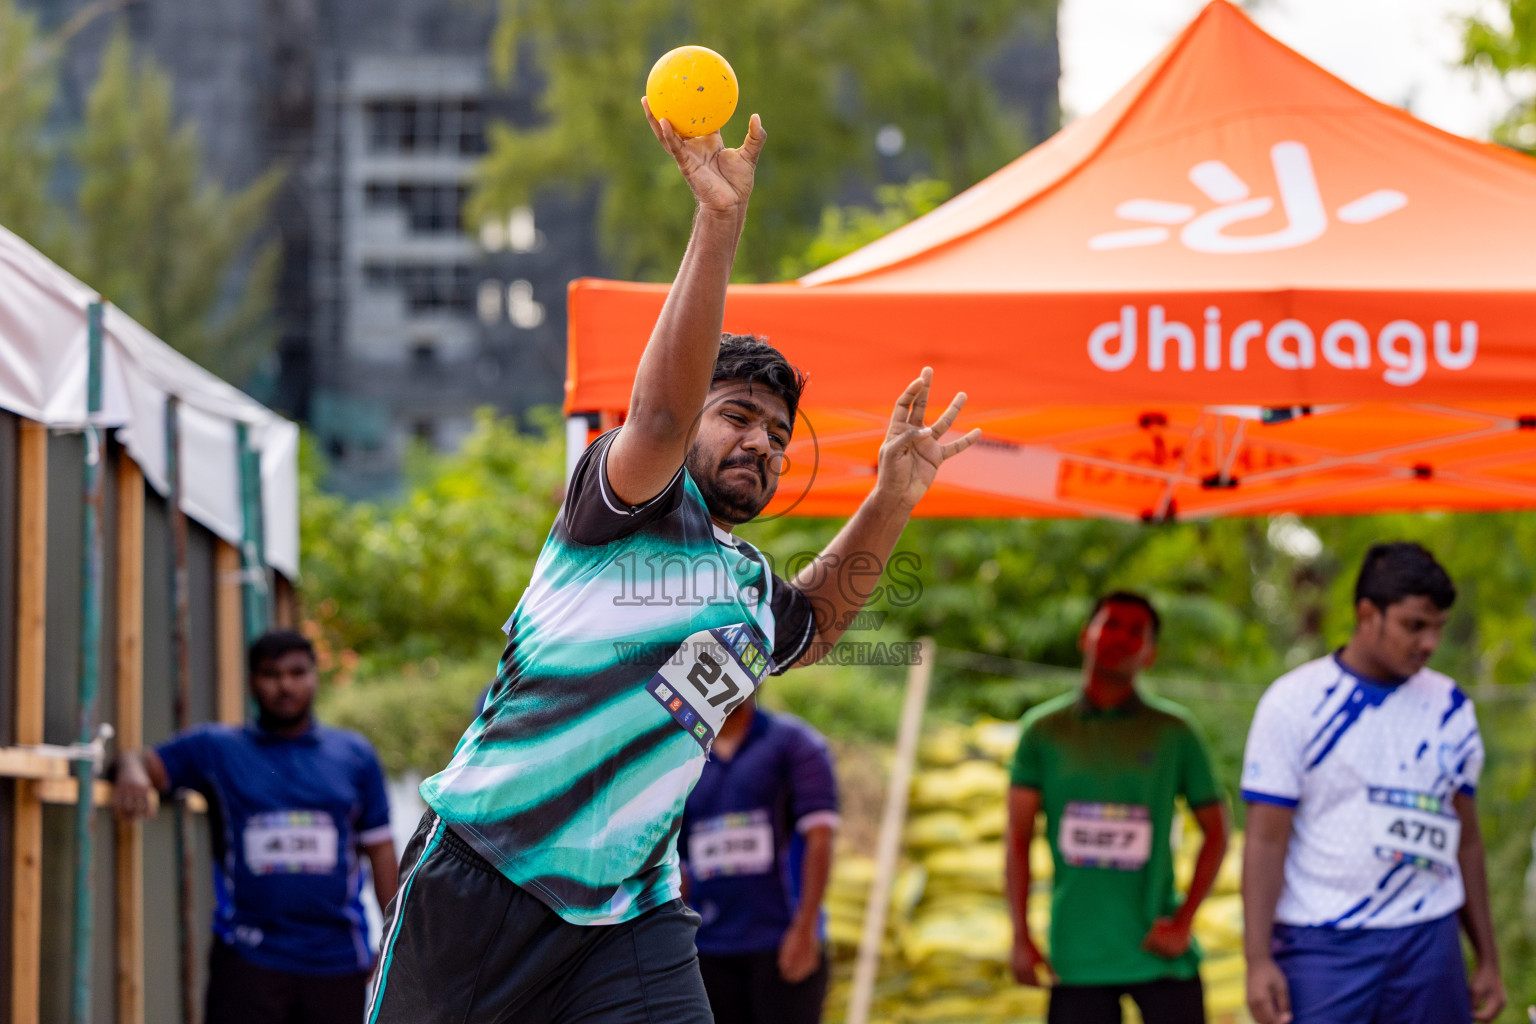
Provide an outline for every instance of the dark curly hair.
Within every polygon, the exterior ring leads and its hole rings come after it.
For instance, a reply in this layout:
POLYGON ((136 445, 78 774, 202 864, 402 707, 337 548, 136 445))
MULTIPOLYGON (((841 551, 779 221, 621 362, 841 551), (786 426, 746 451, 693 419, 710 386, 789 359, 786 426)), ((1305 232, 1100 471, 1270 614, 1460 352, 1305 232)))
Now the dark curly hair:
POLYGON ((1364 557, 1355 588, 1355 601, 1368 600, 1384 612, 1391 604, 1413 596, 1425 596, 1440 610, 1450 609, 1458 595, 1450 576, 1427 549, 1415 542, 1397 541, 1373 544, 1364 557))
POLYGON ((306 653, 313 662, 316 658, 316 653, 312 642, 302 634, 292 630, 274 630, 263 634, 250 644, 247 654, 247 666, 250 673, 254 676, 264 663, 276 660, 294 651, 306 653))
POLYGON ((728 381, 744 381, 750 386, 760 384, 779 396, 786 403, 791 427, 795 422, 799 400, 807 379, 805 374, 787 361, 780 352, 760 336, 723 333, 712 377, 712 385, 728 381))

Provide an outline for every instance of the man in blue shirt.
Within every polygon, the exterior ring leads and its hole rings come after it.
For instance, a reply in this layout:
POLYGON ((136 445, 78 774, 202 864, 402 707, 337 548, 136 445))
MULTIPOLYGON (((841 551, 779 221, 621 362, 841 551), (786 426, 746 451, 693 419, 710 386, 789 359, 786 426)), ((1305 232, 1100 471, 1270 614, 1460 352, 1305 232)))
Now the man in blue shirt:
POLYGON ((678 843, 689 899, 702 918, 696 937, 700 968, 716 1024, 813 1024, 820 1019, 829 974, 822 948, 821 903, 830 870, 833 832, 838 823, 836 780, 826 741, 800 719, 759 710, 751 699, 731 714, 715 739, 711 756, 686 804, 678 843))
POLYGON ((386 906, 396 890, 396 867, 383 774, 372 747, 358 734, 319 725, 311 715, 317 680, 313 645, 297 632, 266 633, 252 644, 248 656, 250 690, 260 713, 256 722, 244 726, 202 725, 176 735, 156 747, 124 752, 118 760, 114 803, 120 815, 131 818, 152 813, 151 791, 195 790, 208 799, 216 907, 204 1024, 326 1024, 363 1018, 366 981, 373 962, 362 905, 359 851, 367 857, 379 906, 386 906))

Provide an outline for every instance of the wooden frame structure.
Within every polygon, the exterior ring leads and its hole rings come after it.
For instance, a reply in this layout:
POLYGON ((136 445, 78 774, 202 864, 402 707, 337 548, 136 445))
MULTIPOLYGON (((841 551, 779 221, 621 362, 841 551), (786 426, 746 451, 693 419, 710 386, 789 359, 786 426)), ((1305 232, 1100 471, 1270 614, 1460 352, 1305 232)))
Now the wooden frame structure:
MULTIPOLYGON (((67 614, 50 618, 80 574, 75 536, 59 522, 64 504, 75 500, 67 487, 49 490, 66 469, 63 446, 79 439, 52 436, 44 425, 16 416, 14 452, 0 452, 15 495, 13 536, 0 543, 0 558, 14 556, 14 593, 8 604, 14 618, 9 693, 0 692, 0 814, 10 814, 0 869, 12 913, 0 922, 0 1024, 35 1024, 67 1018, 69 994, 55 953, 70 926, 70 915, 56 911, 70 880, 52 868, 62 854, 48 846, 60 832, 48 823, 52 805, 78 806, 79 787, 63 745, 75 741, 58 727, 74 702, 75 669, 58 658, 61 642, 73 642, 78 625, 67 614)), ((169 651, 165 587, 170 577, 169 510, 125 449, 110 441, 100 446, 106 478, 103 584, 108 597, 99 654, 104 667, 101 720, 114 728, 116 751, 163 740, 174 727, 162 671, 169 651)), ((112 821, 107 816, 113 787, 97 778, 90 795, 103 848, 92 886, 99 939, 94 947, 88 1019, 133 1024, 187 1024, 186 1007, 201 1008, 201 993, 179 991, 202 979, 180 978, 171 958, 146 956, 146 935, 174 932, 175 901, 165 887, 168 813, 149 823, 112 821)), ((188 641, 195 652, 191 707, 194 719, 237 724, 246 718, 244 654, 249 571, 242 568, 240 549, 191 523, 195 550, 190 571, 194 592, 212 597, 199 605, 188 641)), ((294 608, 292 586, 279 576, 275 620, 291 624, 294 608)), ((195 886, 206 900, 207 851, 197 850, 195 886)), ((206 940, 206 913, 199 910, 194 942, 200 967, 206 940)), ((208 810, 201 796, 183 793, 182 806, 198 815, 208 810)))

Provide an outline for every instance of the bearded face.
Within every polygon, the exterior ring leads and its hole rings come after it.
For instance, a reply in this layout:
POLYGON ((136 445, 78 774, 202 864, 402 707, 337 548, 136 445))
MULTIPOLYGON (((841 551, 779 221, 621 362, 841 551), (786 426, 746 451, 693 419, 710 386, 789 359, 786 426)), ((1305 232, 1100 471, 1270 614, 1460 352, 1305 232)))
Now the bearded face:
POLYGON ((684 461, 714 519, 733 526, 748 522, 762 512, 775 493, 791 431, 787 404, 771 390, 739 381, 727 381, 713 386, 696 435, 684 461))

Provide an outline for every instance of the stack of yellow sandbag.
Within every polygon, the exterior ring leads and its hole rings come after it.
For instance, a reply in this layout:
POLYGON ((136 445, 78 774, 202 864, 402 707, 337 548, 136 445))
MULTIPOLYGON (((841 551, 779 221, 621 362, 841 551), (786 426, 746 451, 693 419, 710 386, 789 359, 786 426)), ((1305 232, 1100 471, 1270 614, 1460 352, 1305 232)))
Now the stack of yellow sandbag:
MULTIPOLYGON (((1007 770, 1020 734, 1017 723, 985 721, 969 728, 946 724, 930 730, 921 744, 919 769, 914 777, 904 835, 905 860, 894 886, 871 1024, 1037 1024, 1044 1019, 1047 993, 1018 986, 1010 969, 1012 926, 1004 891, 1007 770)), ((1229 855, 1213 895, 1197 918, 1196 932, 1210 959, 1203 972, 1212 1024, 1237 1024, 1242 1003, 1241 914, 1236 889, 1239 854, 1229 855)), ((829 939, 837 962, 825 1018, 831 1024, 844 1020, 852 961, 862 929, 863 909, 874 867, 868 858, 845 855, 836 859, 827 899, 829 939)), ((1041 828, 1030 851, 1032 886, 1028 911, 1031 929, 1039 943, 1048 938, 1052 858, 1041 828)), ((1181 885, 1186 884, 1200 840, 1196 832, 1181 836, 1175 862, 1181 885)), ((1139 1024, 1139 1017, 1128 1007, 1126 1022, 1139 1024)))
MULTIPOLYGON (((1211 893, 1196 915, 1194 933, 1206 955, 1200 973, 1205 989, 1207 1010, 1214 1020, 1247 1020, 1245 966, 1242 953, 1243 931, 1240 883, 1244 836, 1241 832, 1234 832, 1211 893)), ((1201 844, 1200 834, 1192 816, 1186 814, 1174 861, 1176 884, 1180 892, 1186 891, 1194 870, 1194 861, 1201 844)))
MULTIPOLYGON (((862 934, 865 906, 874 872, 874 861, 869 857, 844 853, 836 856, 823 905, 826 916, 826 935, 835 956, 855 953, 862 934)), ((925 885, 926 875, 921 866, 905 863, 892 881, 882 957, 896 956, 899 951, 899 944, 909 926, 913 909, 917 905, 925 885)))

